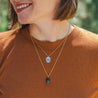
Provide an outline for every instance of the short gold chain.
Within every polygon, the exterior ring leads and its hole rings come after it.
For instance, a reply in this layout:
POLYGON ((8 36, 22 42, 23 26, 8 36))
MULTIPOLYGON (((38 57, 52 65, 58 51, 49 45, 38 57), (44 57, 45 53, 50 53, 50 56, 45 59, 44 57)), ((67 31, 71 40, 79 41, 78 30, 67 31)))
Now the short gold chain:
POLYGON ((31 39, 33 43, 37 54, 41 63, 46 75, 48 76, 46 77, 49 77, 53 71, 54 68, 56 64, 58 59, 60 56, 64 46, 67 39, 68 35, 70 31, 70 25, 66 36, 64 40, 64 43, 62 47, 60 52, 59 53, 57 58, 49 74, 47 72, 41 59, 38 52, 37 47, 36 47, 34 42, 32 38, 32 37, 31 35, 31 39))
MULTIPOLYGON (((44 53, 45 55, 50 57, 62 44, 64 42, 63 40, 55 50, 54 50, 49 54, 46 53, 44 49, 41 49, 43 48, 39 45, 37 45, 44 53)), ((36 43, 37 43, 37 42, 36 41, 36 43)))

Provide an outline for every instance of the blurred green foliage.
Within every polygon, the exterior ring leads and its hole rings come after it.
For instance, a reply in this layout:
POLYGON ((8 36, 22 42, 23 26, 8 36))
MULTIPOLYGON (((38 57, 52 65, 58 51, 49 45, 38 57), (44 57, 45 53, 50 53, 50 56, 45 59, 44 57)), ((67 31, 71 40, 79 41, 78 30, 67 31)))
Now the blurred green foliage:
MULTIPOLYGON (((74 24, 85 29, 93 32, 98 34, 98 26, 97 28, 98 24, 98 0, 81 0, 79 1, 78 10, 76 15, 72 20, 68 21, 72 24, 74 24)), ((8 22, 8 5, 7 0, 0 0, 0 31, 5 31, 7 30, 8 22)))
POLYGON ((80 3, 79 4, 77 13, 75 17, 70 21, 72 24, 76 24, 78 26, 90 31, 98 34, 98 26, 97 28, 98 24, 98 0, 82 0, 78 2, 80 3))
POLYGON ((8 5, 7 0, 0 0, 0 31, 6 31, 7 30, 8 22, 8 5))

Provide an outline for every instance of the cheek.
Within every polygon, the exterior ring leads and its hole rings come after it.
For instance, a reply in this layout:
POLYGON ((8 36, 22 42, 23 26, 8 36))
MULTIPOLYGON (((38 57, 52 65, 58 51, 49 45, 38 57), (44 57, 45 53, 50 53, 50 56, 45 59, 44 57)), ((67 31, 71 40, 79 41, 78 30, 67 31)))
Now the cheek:
POLYGON ((50 1, 52 0, 48 1, 50 0, 37 0, 33 3, 35 3, 35 7, 38 9, 42 9, 45 10, 43 9, 49 6, 51 6, 50 1))

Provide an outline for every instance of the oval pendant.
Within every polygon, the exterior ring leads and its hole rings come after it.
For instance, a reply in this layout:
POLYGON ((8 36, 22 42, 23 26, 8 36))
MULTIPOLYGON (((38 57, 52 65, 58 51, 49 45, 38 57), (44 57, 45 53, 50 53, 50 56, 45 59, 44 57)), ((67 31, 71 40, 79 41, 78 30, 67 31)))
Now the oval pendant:
POLYGON ((50 78, 48 77, 47 76, 46 81, 47 84, 50 83, 50 78))
POLYGON ((46 62, 49 63, 50 63, 51 59, 49 56, 47 57, 46 58, 46 62))

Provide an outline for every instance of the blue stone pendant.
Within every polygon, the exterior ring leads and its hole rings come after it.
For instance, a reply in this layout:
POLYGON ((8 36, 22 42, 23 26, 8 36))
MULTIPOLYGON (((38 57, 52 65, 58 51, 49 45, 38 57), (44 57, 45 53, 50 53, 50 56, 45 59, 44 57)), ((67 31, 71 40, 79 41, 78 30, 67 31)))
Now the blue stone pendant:
POLYGON ((49 56, 47 57, 46 58, 46 62, 49 63, 50 63, 51 59, 49 56))
POLYGON ((47 76, 46 81, 47 84, 50 83, 50 78, 48 77, 47 76))

